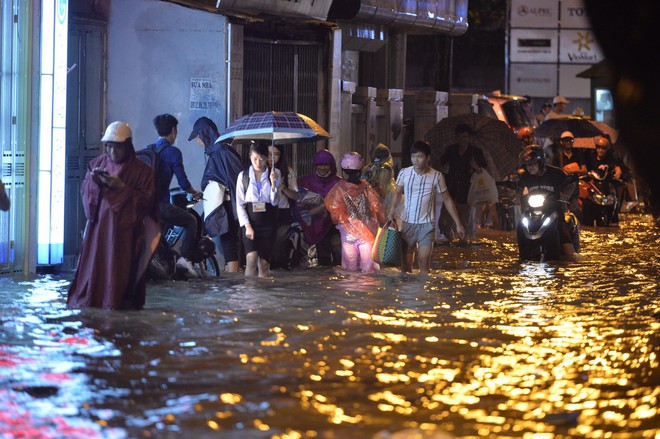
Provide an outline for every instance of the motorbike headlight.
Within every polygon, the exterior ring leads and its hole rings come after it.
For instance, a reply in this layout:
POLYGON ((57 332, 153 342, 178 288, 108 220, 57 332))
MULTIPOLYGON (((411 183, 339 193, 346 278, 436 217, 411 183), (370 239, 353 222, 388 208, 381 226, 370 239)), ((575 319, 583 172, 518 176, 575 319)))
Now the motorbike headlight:
POLYGON ((528 202, 529 206, 533 208, 539 208, 543 206, 545 199, 545 195, 539 194, 534 194, 529 197, 528 202))
POLYGON ((552 220, 553 219, 549 216, 545 218, 542 225, 544 226, 548 226, 551 222, 552 220))
POLYGON ((528 228, 529 224, 529 219, 527 217, 523 217, 521 220, 522 223, 525 228, 528 228))

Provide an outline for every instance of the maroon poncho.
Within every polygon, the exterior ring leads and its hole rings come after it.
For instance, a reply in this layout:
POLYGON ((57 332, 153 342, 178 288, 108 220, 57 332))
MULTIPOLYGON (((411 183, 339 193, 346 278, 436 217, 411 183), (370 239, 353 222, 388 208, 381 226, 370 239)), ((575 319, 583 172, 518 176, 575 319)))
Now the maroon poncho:
POLYGON ((146 295, 145 270, 154 250, 159 235, 155 200, 155 181, 153 172, 150 167, 135 157, 132 151, 123 163, 114 163, 107 154, 103 154, 90 162, 81 189, 81 194, 86 216, 88 220, 76 274, 69 291, 67 304, 69 308, 97 307, 107 309, 140 309, 144 306, 146 295), (119 176, 126 186, 118 191, 99 186, 92 178, 91 170, 98 167, 104 168, 111 174, 119 176))
MULTIPOLYGON (((336 164, 334 157, 328 150, 319 150, 315 154, 313 163, 314 167, 324 164, 330 166, 330 174, 325 177, 321 177, 314 171, 311 175, 300 177, 297 182, 299 188, 304 188, 308 190, 320 194, 323 198, 342 178, 336 175, 337 171, 336 164)), ((333 225, 332 220, 329 215, 313 219, 310 225, 300 218, 297 218, 303 230, 306 240, 310 245, 319 243, 326 235, 333 225)))

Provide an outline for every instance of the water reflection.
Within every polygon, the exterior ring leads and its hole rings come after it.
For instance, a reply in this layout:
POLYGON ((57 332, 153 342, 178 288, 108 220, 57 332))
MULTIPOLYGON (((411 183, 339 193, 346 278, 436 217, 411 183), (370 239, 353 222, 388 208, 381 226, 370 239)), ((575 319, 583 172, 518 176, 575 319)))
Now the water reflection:
POLYGON ((573 264, 519 264, 512 233, 486 231, 480 245, 438 248, 434 258, 439 270, 428 277, 401 275, 393 269, 367 277, 326 269, 277 274, 277 280, 263 280, 227 275, 219 281, 151 285, 146 310, 138 312, 66 311, 64 299, 69 278, 46 277, 19 283, 3 278, 0 299, 3 332, 0 336, 0 402, 7 408, 0 417, 1 437, 17 437, 17 422, 33 429, 34 437, 250 437, 432 437, 526 437, 533 438, 588 437, 658 437, 658 363, 658 236, 641 217, 635 217, 614 231, 585 230, 583 259, 573 264))

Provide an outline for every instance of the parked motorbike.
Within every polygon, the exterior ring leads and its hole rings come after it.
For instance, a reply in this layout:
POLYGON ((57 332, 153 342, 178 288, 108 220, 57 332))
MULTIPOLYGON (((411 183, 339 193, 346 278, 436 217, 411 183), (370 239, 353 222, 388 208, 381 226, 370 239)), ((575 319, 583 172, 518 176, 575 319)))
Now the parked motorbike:
MULTIPOLYGON (((215 243, 208 237, 203 235, 203 222, 202 218, 193 207, 202 200, 201 196, 194 196, 178 189, 170 189, 170 198, 172 204, 182 208, 194 216, 197 222, 197 244, 190 258, 194 268, 202 278, 219 276, 220 270, 215 254, 215 243)), ((187 279, 187 270, 176 266, 176 262, 180 254, 180 248, 182 244, 183 227, 167 224, 163 224, 161 240, 151 261, 148 268, 148 276, 153 279, 167 280, 172 279, 187 279)))
POLYGON ((565 220, 569 226, 569 231, 575 250, 579 252, 579 224, 575 215, 567 209, 557 209, 557 203, 561 203, 553 192, 539 189, 531 192, 523 196, 521 218, 517 228, 517 237, 520 259, 541 261, 548 260, 559 260, 562 255, 562 247, 560 237, 558 211, 565 210, 565 220))
POLYGON ((617 201, 616 179, 606 174, 602 174, 592 169, 587 175, 580 177, 579 188, 579 197, 582 213, 582 223, 591 226, 595 225, 601 227, 606 226, 610 226, 614 217, 616 212, 617 201))

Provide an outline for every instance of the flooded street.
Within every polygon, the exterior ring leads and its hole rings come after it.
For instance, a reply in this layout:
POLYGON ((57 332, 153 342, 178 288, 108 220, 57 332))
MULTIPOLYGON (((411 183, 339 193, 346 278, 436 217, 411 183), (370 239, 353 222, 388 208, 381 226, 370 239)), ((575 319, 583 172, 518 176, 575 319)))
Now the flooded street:
POLYGON ((499 438, 660 438, 659 330, 660 326, 659 258, 660 238, 650 218, 639 215, 623 220, 619 229, 583 230, 583 252, 579 263, 519 263, 514 232, 480 231, 480 243, 465 247, 435 247, 433 268, 438 269, 428 278, 404 275, 392 268, 368 277, 324 268, 275 273, 272 280, 245 279, 242 275, 225 275, 219 280, 149 285, 145 310, 138 312, 68 311, 64 302, 72 274, 31 278, 0 278, 0 406, 0 437, 61 438, 420 438, 424 437, 499 438))

